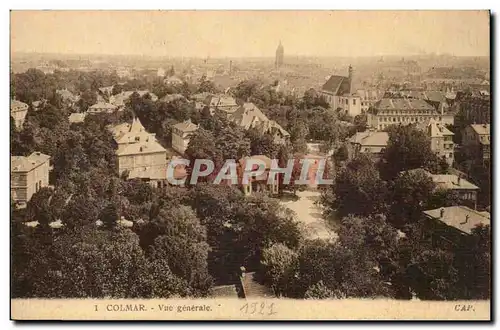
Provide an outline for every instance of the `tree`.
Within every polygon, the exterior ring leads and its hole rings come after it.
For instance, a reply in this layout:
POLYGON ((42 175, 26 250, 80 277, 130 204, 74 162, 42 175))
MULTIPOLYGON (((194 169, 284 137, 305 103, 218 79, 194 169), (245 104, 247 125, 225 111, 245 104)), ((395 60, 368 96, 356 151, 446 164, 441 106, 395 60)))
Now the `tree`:
POLYGON ((90 106, 97 103, 97 94, 94 92, 87 90, 86 90, 81 94, 80 98, 76 104, 80 111, 81 112, 86 112, 90 106))
POLYGON ((297 270, 297 266, 298 257, 297 253, 281 243, 277 243, 263 250, 261 263, 264 281, 266 283, 271 287, 277 296, 286 295, 292 292, 295 279, 294 277, 297 270))
POLYGON ((187 148, 185 154, 190 162, 190 167, 193 166, 196 159, 208 159, 214 162, 216 167, 221 166, 223 158, 221 151, 217 147, 215 143, 215 138, 212 133, 206 130, 199 128, 191 137, 187 148))
POLYGON ((225 160, 232 159, 236 160, 250 155, 250 140, 244 136, 245 134, 242 129, 238 127, 225 126, 216 137, 215 142, 215 146, 221 154, 224 161, 225 160))
POLYGON ((209 247, 206 240, 206 229, 191 209, 185 206, 171 208, 163 208, 152 221, 151 225, 156 227, 158 236, 154 239, 154 243, 151 247, 151 258, 154 260, 166 260, 173 274, 187 281, 188 284, 200 293, 206 293, 211 286, 212 280, 208 272, 208 267, 207 260, 209 251, 209 247))
POLYGON ((393 179, 402 171, 420 168, 424 168, 428 169, 431 164, 436 160, 435 155, 430 146, 430 141, 423 131, 419 130, 412 125, 399 125, 397 126, 392 126, 389 132, 389 140, 387 146, 384 151, 382 156, 380 165, 382 178, 387 179, 393 179))
POLYGON ((394 181, 391 191, 390 198, 392 202, 390 209, 390 221, 396 226, 401 227, 408 223, 416 223, 421 217, 422 211, 427 210, 428 201, 432 196, 436 186, 431 177, 423 170, 418 169, 401 173, 394 181))
POLYGON ((367 216, 380 213, 384 213, 386 209, 386 200, 387 186, 385 182, 380 179, 379 174, 372 160, 367 156, 361 155, 349 162, 346 166, 339 171, 334 182, 330 189, 326 189, 322 196, 322 203, 328 212, 335 211, 342 217, 351 214, 356 215, 367 216))

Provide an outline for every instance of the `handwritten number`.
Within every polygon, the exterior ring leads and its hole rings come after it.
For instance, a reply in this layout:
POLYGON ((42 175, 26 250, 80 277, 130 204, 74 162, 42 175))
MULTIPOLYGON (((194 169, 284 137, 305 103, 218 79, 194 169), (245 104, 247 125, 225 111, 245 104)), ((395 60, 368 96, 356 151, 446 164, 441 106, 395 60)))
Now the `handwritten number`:
POLYGON ((246 303, 241 309, 240 307, 240 311, 244 311, 244 313, 248 313, 248 303, 246 303))
POLYGON ((256 314, 256 313, 258 309, 258 314, 265 315, 273 315, 278 313, 274 310, 274 302, 269 305, 268 305, 264 302, 259 303, 255 302, 250 304, 250 310, 249 308, 249 304, 245 303, 240 309, 240 311, 246 314, 252 314, 250 315, 256 314))

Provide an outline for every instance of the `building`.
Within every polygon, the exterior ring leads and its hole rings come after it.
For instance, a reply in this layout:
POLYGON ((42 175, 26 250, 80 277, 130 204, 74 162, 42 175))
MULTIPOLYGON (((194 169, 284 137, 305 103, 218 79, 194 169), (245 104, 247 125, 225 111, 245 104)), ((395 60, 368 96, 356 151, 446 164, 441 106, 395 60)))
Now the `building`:
MULTIPOLYGON (((275 194, 279 194, 279 187, 278 180, 268 185, 268 179, 270 172, 272 164, 272 160, 268 157, 264 155, 254 155, 247 157, 241 158, 238 163, 237 169, 240 185, 242 190, 245 195, 250 195, 255 192, 264 193, 275 194), (248 178, 248 182, 246 183, 243 182, 243 175, 248 161, 253 160, 261 161, 265 164, 265 168, 264 173, 258 176, 248 178)), ((258 165, 255 165, 254 170, 258 169, 258 165)))
POLYGON ((342 109, 344 112, 353 117, 362 113, 361 96, 355 92, 353 87, 354 71, 351 65, 349 66, 347 78, 344 76, 332 75, 322 87, 320 93, 330 105, 331 108, 335 110, 342 109))
POLYGON ((383 130, 392 125, 400 125, 415 124, 433 119, 437 122, 443 124, 448 124, 453 125, 454 121, 454 115, 446 112, 440 112, 431 105, 422 99, 402 98, 383 98, 374 105, 367 114, 367 125, 378 130, 383 130))
POLYGON ((358 96, 359 94, 361 105, 361 113, 365 113, 378 101, 382 98, 384 92, 376 90, 359 89, 355 91, 358 96))
POLYGON ((209 107, 212 116, 216 110, 221 110, 227 114, 231 114, 238 109, 238 105, 233 97, 223 94, 221 95, 217 95, 205 97, 204 103, 209 107))
POLYGON ((107 113, 114 113, 118 108, 118 107, 112 104, 103 102, 99 102, 89 107, 87 111, 88 114, 107 113))
POLYGON ((389 135, 387 132, 383 132, 371 130, 368 130, 364 132, 358 132, 348 140, 349 144, 348 149, 350 159, 354 158, 361 154, 370 155, 376 160, 380 159, 383 151, 387 146, 389 139, 389 135))
POLYGON ((471 124, 466 127, 463 131, 462 136, 462 142, 465 152, 471 159, 478 158, 484 161, 490 161, 490 124, 471 124))
POLYGON ((453 247, 462 242, 471 234, 473 229, 481 225, 490 225, 490 218, 489 213, 476 211, 465 206, 453 206, 449 207, 444 207, 423 212, 426 227, 429 233, 432 237, 435 244, 445 247, 453 247))
POLYGON ((71 113, 68 119, 70 124, 73 123, 80 123, 84 122, 87 115, 87 113, 71 113))
POLYGON ((458 175, 452 174, 433 174, 423 169, 415 169, 409 171, 420 171, 426 175, 431 178, 436 185, 436 189, 451 190, 455 192, 463 203, 471 208, 476 209, 477 203, 477 195, 479 191, 479 187, 478 187, 467 180, 458 175))
POLYGON ((14 201, 20 203, 27 203, 31 198, 33 194, 40 190, 40 189, 49 185, 50 156, 37 152, 35 152, 27 157, 23 156, 11 156, 11 196, 14 201))
POLYGON ((277 122, 270 120, 263 114, 261 110, 252 103, 245 103, 238 108, 238 109, 228 116, 228 120, 247 130, 251 128, 257 129, 262 134, 269 134, 273 136, 276 143, 284 143, 290 138, 290 134, 280 126, 277 122))
POLYGON ((126 174, 128 179, 133 179, 135 178, 150 182, 160 188, 166 182, 166 172, 167 158, 166 149, 161 146, 157 141, 155 135, 146 131, 139 119, 134 118, 132 124, 126 123, 115 126, 110 128, 117 146, 116 154, 118 159, 118 173, 122 175, 126 174))
POLYGON ((431 141, 431 150, 436 153, 439 157, 443 157, 450 166, 454 164, 454 146, 453 137, 454 133, 447 129, 443 124, 438 122, 433 119, 429 119, 428 121, 419 123, 417 124, 417 128, 419 128, 427 134, 431 141))
POLYGON ((198 131, 199 125, 193 124, 190 119, 177 124, 172 127, 172 148, 181 154, 184 154, 189 144, 190 139, 194 132, 198 131))
POLYGON ((284 63, 284 48, 281 42, 281 40, 276 50, 275 63, 275 68, 278 69, 282 67, 284 63))
POLYGON ((17 100, 11 100, 10 108, 10 112, 11 116, 14 120, 15 125, 18 129, 22 128, 23 125, 29 108, 28 104, 22 102, 17 100))

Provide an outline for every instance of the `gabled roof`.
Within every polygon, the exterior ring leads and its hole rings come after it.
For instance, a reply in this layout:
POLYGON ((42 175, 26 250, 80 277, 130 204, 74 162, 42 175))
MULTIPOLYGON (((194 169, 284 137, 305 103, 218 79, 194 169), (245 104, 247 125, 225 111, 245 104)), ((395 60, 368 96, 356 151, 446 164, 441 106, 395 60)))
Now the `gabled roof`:
POLYGON ((23 156, 11 156, 11 172, 28 172, 42 164, 50 160, 51 157, 42 153, 38 152, 34 152, 27 157, 23 156))
POLYGON ((140 137, 138 142, 149 140, 155 141, 155 135, 148 132, 146 130, 138 118, 133 118, 132 124, 124 123, 111 127, 110 130, 117 144, 130 143, 136 141, 136 137, 140 137))
POLYGON ((153 153, 166 152, 166 149, 161 146, 153 137, 148 141, 143 141, 135 143, 124 144, 120 144, 116 153, 116 155, 120 156, 129 155, 134 155, 144 153, 144 154, 153 153))
POLYGON ((178 123, 173 126, 174 127, 179 130, 186 133, 187 132, 192 132, 196 131, 199 127, 199 125, 192 123, 190 119, 187 120, 183 122, 179 123, 178 123))
POLYGON ((430 119, 423 122, 416 123, 416 127, 421 130, 426 131, 429 135, 431 137, 435 137, 452 136, 455 134, 454 133, 450 131, 450 130, 440 123, 436 121, 432 118, 430 118, 430 119))
POLYGON ((326 91, 338 96, 351 93, 350 88, 350 82, 348 77, 334 75, 333 74, 323 86, 321 90, 326 91))
POLYGON ((470 124, 471 128, 479 135, 490 135, 490 124, 470 124))
POLYGON ((424 100, 420 99, 393 98, 384 98, 374 104, 374 108, 378 110, 435 110, 435 108, 433 107, 424 100))
POLYGON ((455 189, 473 190, 477 190, 480 188, 463 178, 458 179, 460 178, 456 175, 452 174, 435 174, 431 175, 433 180, 439 187, 452 190, 455 189))
POLYGON ((86 117, 87 113, 71 113, 69 117, 69 122, 72 123, 79 123, 84 122, 84 121, 86 117))
POLYGON ((381 132, 366 131, 362 132, 358 132, 348 140, 352 143, 357 144, 363 146, 376 146, 383 147, 387 146, 389 140, 389 136, 387 132, 381 132))
POLYGON ((23 111, 27 110, 29 106, 25 103, 17 100, 11 100, 10 107, 11 111, 23 111))
POLYGON ((481 213, 471 209, 465 206, 452 206, 450 207, 446 207, 430 210, 424 211, 424 214, 428 217, 442 222, 451 227, 453 227, 467 234, 471 234, 474 228, 479 225, 490 225, 490 218, 485 215, 481 213))
POLYGON ((256 121, 264 122, 270 120, 263 114, 261 110, 252 103, 245 103, 237 110, 231 115, 229 119, 233 122, 242 127, 248 129, 253 126, 256 121))

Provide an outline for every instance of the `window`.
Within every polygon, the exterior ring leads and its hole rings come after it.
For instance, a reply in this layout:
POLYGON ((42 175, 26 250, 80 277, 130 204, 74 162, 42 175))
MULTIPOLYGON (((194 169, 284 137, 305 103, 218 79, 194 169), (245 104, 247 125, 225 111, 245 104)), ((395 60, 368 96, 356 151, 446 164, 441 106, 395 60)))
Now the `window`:
POLYGON ((356 105, 356 99, 351 100, 353 101, 353 105, 356 105))
POLYGON ((346 97, 345 101, 345 104, 348 105, 348 99, 346 97))
POLYGON ((140 141, 140 137, 136 136, 135 139, 136 142, 139 142, 140 141))
POLYGON ((40 179, 39 184, 39 189, 43 188, 42 187, 42 182, 40 179))

